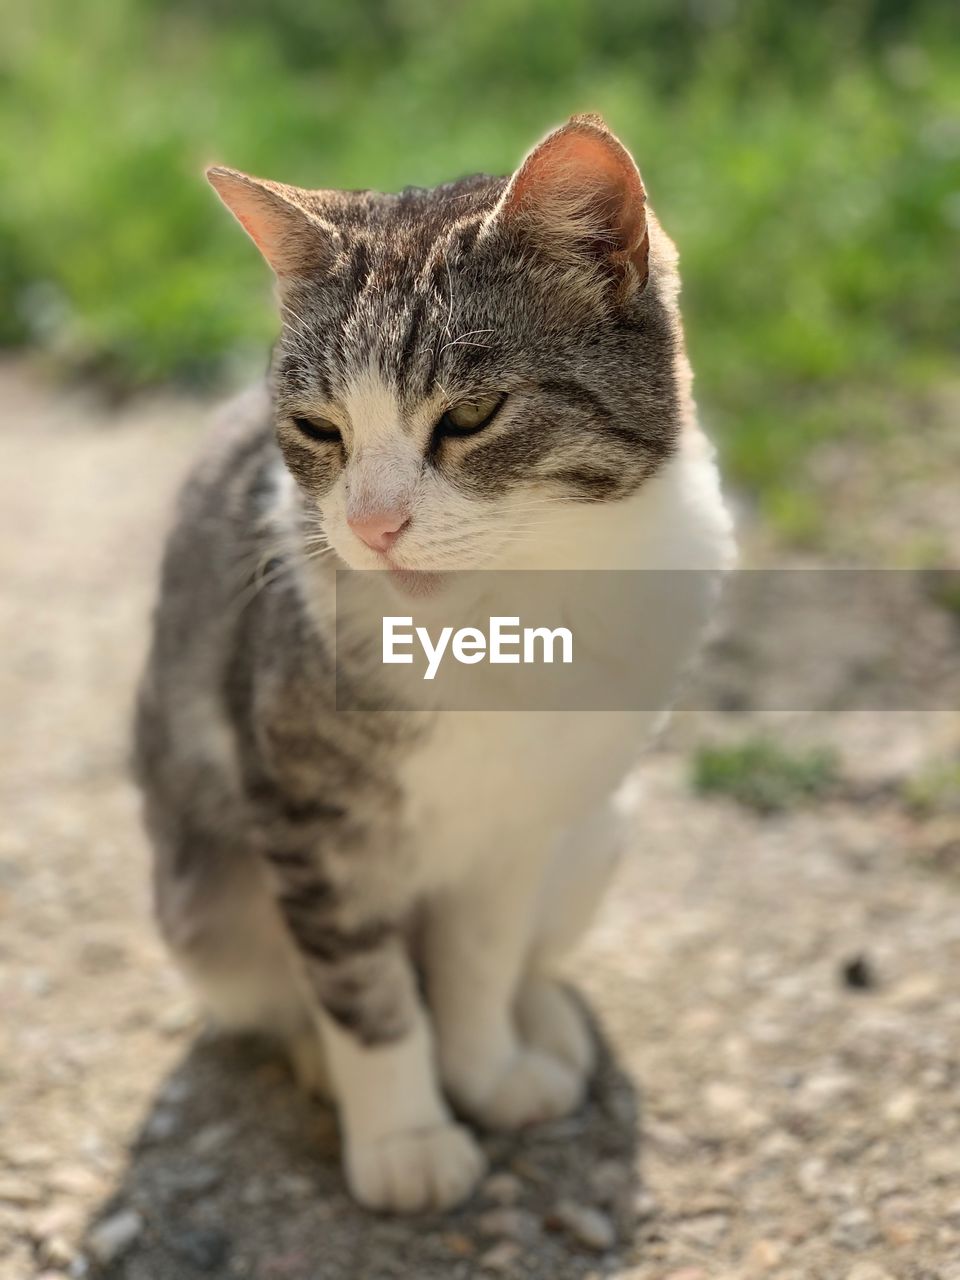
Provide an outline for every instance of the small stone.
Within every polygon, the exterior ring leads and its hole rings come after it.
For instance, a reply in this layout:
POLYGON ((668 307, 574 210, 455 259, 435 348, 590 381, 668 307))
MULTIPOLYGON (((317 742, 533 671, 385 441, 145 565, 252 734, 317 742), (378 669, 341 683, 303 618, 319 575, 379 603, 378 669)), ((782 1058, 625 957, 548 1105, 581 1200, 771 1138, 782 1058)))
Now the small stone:
POLYGON ((527 1210, 514 1207, 501 1207, 485 1212, 479 1217, 477 1225, 481 1234, 488 1237, 500 1237, 523 1243, 531 1243, 540 1235, 540 1227, 537 1218, 527 1210))
POLYGON ((682 1130, 675 1126, 662 1121, 648 1120, 644 1124, 644 1136, 650 1144, 669 1156, 684 1156, 689 1150, 691 1145, 690 1140, 682 1130))
POLYGON ((845 1212, 837 1218, 830 1236, 831 1242, 840 1247, 853 1251, 860 1251, 869 1247, 877 1237, 871 1216, 865 1209, 854 1208, 845 1212))
POLYGON ((140 1234, 143 1228, 143 1220, 140 1214, 133 1210, 122 1210, 99 1222, 90 1231, 87 1238, 87 1248, 96 1261, 102 1265, 107 1265, 129 1250, 140 1234))
POLYGON ((766 1122, 766 1117, 754 1106, 746 1089, 732 1083, 720 1081, 713 1081, 704 1089, 703 1098, 706 1108, 741 1132, 752 1131, 762 1127, 766 1122))
POLYGON ((857 1079, 848 1073, 834 1072, 824 1072, 807 1078, 802 1085, 802 1092, 806 1099, 816 1105, 828 1105, 846 1097, 856 1090, 857 1079))
POLYGON ((222 1170, 212 1165, 206 1164, 196 1164, 180 1170, 168 1175, 168 1183, 173 1190, 179 1193, 194 1195, 200 1195, 211 1190, 220 1184, 223 1178, 222 1170))
POLYGON ((671 1272, 664 1277, 664 1280, 708 1280, 707 1272, 700 1267, 690 1266, 671 1272))
POLYGON ((494 1246, 482 1255, 479 1265, 485 1270, 508 1274, 515 1274, 517 1262, 521 1256, 521 1250, 517 1244, 507 1239, 494 1246))
POLYGON ((891 1003, 898 1008, 912 1009, 930 1005, 940 997, 942 990, 942 979, 938 973, 931 971, 914 974, 905 979, 895 987, 890 996, 891 1003))
POLYGON ((70 1201, 63 1201, 45 1207, 36 1211, 31 1218, 29 1224, 29 1234, 38 1243, 55 1236, 74 1236, 78 1234, 85 1215, 81 1205, 70 1201))
POLYGON ((451 1232, 443 1236, 443 1243, 448 1251, 462 1257, 472 1256, 476 1248, 473 1242, 466 1236, 458 1232, 451 1232))
POLYGON ((823 1190, 826 1171, 826 1163, 821 1157, 813 1157, 804 1161, 799 1167, 797 1173, 797 1180, 803 1194, 809 1199, 813 1199, 819 1196, 823 1190))
POLYGON ((8 1164, 15 1167, 34 1167, 54 1164, 57 1159, 57 1153, 54 1148, 42 1143, 25 1142, 14 1146, 7 1147, 5 1157, 8 1164))
POLYGON ((769 1239, 760 1239, 754 1243, 748 1252, 745 1261, 748 1271, 755 1273, 767 1271, 779 1265, 783 1258, 786 1251, 785 1245, 780 1241, 769 1239))
POLYGON ((204 1271, 212 1271, 218 1269, 226 1258, 229 1251, 229 1238, 221 1231, 214 1228, 199 1227, 182 1230, 169 1239, 170 1249, 196 1269, 204 1271))
POLYGON ((263 1176, 253 1176, 243 1187, 240 1192, 240 1199, 243 1204, 254 1207, 266 1203, 270 1198, 270 1188, 263 1176))
POLYGON ((677 1224, 679 1229, 684 1236, 706 1247, 710 1248, 716 1245, 729 1229, 730 1219, 726 1214, 718 1213, 710 1213, 684 1219, 677 1224))
POLYGON ((207 1126, 199 1131, 192 1143, 193 1150, 199 1155, 208 1155, 219 1148, 226 1144, 236 1131, 237 1123, 230 1121, 221 1121, 207 1126))
POLYGON ((906 1222, 894 1222, 883 1225, 882 1234, 887 1243, 898 1249, 915 1243, 921 1234, 917 1225, 906 1222))
POLYGON ((23 1207, 41 1204, 45 1198, 43 1191, 34 1181, 11 1174, 0 1177, 0 1201, 23 1207))
POLYGON ((314 1180, 304 1174, 286 1174, 277 1179, 277 1189, 282 1196, 298 1199, 307 1198, 316 1193, 316 1186, 314 1180))
POLYGON ((658 1215, 660 1206, 654 1194, 646 1188, 641 1188, 633 1199, 633 1210, 638 1222, 648 1221, 658 1215))
POLYGON ((50 1186, 68 1195, 93 1196, 99 1195, 103 1191, 104 1181, 100 1175, 83 1165, 67 1165, 51 1171, 49 1178, 50 1186))
POLYGON ((63 1269, 69 1267, 76 1254, 75 1248, 63 1236, 55 1235, 47 1238, 39 1245, 38 1253, 43 1265, 63 1269))
POLYGON ((481 1195, 486 1199, 500 1206, 514 1206, 521 1200, 524 1190, 523 1184, 519 1177, 506 1171, 491 1174, 486 1178, 481 1187, 481 1195))
POLYGON ((947 1180, 960 1176, 960 1142, 946 1146, 936 1147, 925 1151, 922 1156, 926 1168, 935 1178, 947 1180))
POLYGON ((185 1001, 174 1005, 162 1012, 157 1020, 157 1026, 161 1033, 172 1038, 182 1035, 197 1026, 198 1017, 196 1008, 192 1003, 185 1001))
POLYGON ((610 1205, 617 1201, 630 1180, 630 1169, 618 1161, 606 1160, 598 1164, 590 1173, 589 1180, 592 1192, 601 1204, 610 1205))
POLYGON ((862 1261, 855 1264, 847 1274, 846 1280, 893 1280, 891 1274, 882 1267, 875 1263, 867 1261, 862 1261))
POLYGON ((907 1124, 915 1118, 919 1105, 919 1097, 915 1091, 907 1087, 896 1092, 888 1099, 883 1108, 883 1113, 888 1122, 895 1125, 907 1124))
POLYGON ((557 1203, 550 1216, 550 1225, 556 1225, 562 1228, 580 1245, 595 1252, 606 1252, 616 1244, 616 1231, 613 1223, 609 1216, 597 1209, 568 1200, 562 1200, 557 1203))
POLYGON ((841 981, 848 989, 861 991, 874 990, 877 985, 877 977, 873 966, 867 955, 859 954, 846 959, 841 966, 841 981))
POLYGON ((158 1144, 169 1140, 175 1133, 178 1127, 178 1115, 169 1108, 158 1107, 149 1118, 143 1128, 140 1137, 142 1142, 146 1144, 158 1144))

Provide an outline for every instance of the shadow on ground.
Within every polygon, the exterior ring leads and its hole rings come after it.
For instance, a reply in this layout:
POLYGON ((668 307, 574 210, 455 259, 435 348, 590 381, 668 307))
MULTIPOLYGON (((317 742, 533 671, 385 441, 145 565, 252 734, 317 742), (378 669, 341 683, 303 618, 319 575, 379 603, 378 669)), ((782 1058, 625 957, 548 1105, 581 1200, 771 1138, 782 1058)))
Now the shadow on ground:
POLYGON ((492 1172, 516 1175, 492 1189, 520 1192, 515 1204, 506 1207, 481 1191, 458 1212, 405 1219, 378 1217, 361 1210, 346 1195, 339 1165, 339 1141, 330 1110, 301 1096, 273 1047, 251 1040, 199 1038, 163 1084, 131 1149, 123 1181, 90 1221, 93 1233, 110 1218, 118 1228, 131 1223, 132 1242, 106 1266, 92 1263, 91 1274, 117 1280, 191 1280, 195 1277, 250 1277, 254 1280, 435 1280, 500 1275, 537 1275, 562 1280, 613 1272, 632 1242, 639 1119, 635 1088, 604 1045, 591 1097, 578 1115, 517 1137, 485 1139, 492 1172), (619 1236, 617 1247, 601 1254, 578 1242, 553 1217, 559 1200, 595 1205, 601 1192, 619 1236), (598 1169, 623 1178, 598 1189, 598 1169))

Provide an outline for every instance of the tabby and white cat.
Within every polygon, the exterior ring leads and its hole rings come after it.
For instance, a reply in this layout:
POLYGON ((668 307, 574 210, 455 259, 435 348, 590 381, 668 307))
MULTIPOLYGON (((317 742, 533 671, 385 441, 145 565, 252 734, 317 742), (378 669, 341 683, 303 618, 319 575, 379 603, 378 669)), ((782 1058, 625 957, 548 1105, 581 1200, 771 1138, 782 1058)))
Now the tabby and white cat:
MULTIPOLYGON (((276 272, 282 327, 267 388, 235 404, 186 485, 166 554, 152 648, 137 712, 137 762, 155 856, 156 907, 165 937, 222 1024, 276 1032, 306 1085, 333 1095, 341 1118, 346 1176, 357 1199, 380 1210, 409 1211, 450 1206, 469 1194, 484 1166, 478 1143, 455 1115, 495 1128, 515 1128, 566 1114, 581 1102, 594 1055, 583 1013, 555 977, 555 963, 586 925, 617 851, 616 792, 658 716, 654 713, 338 712, 333 702, 331 606, 335 565, 390 571, 398 593, 445 569, 720 569, 732 559, 732 540, 711 451, 696 424, 679 316, 675 251, 649 210, 635 162, 597 116, 577 117, 548 136, 508 180, 483 176, 401 195, 304 190, 213 167, 207 176, 276 272)), ((662 657, 641 705, 662 707, 710 612, 706 575, 694 574, 695 608, 650 610, 662 657)), ((370 654, 340 655, 362 682, 370 654)))

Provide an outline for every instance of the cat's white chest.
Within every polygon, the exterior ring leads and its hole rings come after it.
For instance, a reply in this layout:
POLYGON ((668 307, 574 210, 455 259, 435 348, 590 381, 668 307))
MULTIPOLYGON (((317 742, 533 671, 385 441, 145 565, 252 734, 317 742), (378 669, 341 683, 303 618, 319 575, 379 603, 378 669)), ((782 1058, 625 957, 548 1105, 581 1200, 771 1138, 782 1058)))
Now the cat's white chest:
POLYGON ((401 775, 413 837, 430 865, 423 868, 427 877, 444 879, 492 849, 514 846, 518 857, 532 844, 540 844, 603 803, 633 764, 649 735, 654 717, 650 712, 494 712, 441 712, 427 741, 405 762, 401 775))

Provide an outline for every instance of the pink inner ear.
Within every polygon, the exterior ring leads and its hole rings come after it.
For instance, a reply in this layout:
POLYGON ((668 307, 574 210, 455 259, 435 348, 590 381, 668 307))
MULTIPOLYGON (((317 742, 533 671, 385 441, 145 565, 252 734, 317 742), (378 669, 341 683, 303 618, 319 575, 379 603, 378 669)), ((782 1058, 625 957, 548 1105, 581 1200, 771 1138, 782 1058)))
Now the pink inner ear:
POLYGON ((555 215, 578 203, 592 210, 596 218, 598 239, 610 238, 612 254, 632 261, 645 278, 647 248, 645 206, 645 194, 639 174, 630 156, 613 135, 593 126, 570 124, 553 133, 528 157, 515 179, 507 201, 508 210, 536 218, 539 212, 545 223, 556 222, 555 215))

